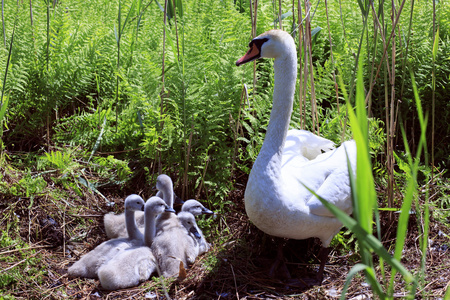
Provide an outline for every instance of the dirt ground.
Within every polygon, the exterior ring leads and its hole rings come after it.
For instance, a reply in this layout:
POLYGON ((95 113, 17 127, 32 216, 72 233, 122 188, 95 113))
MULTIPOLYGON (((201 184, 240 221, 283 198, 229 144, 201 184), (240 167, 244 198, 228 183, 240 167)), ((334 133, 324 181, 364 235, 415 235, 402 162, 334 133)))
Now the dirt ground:
MULTIPOLYGON (((9 294, 22 299, 167 299, 165 292, 173 299, 338 299, 349 271, 359 260, 356 243, 347 235, 348 245, 334 243, 325 270, 325 276, 322 286, 306 286, 301 282, 314 277, 318 267, 319 241, 312 239, 299 241, 275 239, 261 232, 249 222, 245 212, 243 198, 245 184, 236 184, 237 189, 229 194, 229 204, 225 213, 212 220, 211 230, 205 231, 207 238, 212 244, 211 251, 198 258, 183 281, 163 280, 156 276, 136 287, 112 292, 102 289, 97 279, 71 279, 67 277, 67 268, 81 256, 105 240, 102 218, 107 211, 120 212, 126 192, 121 195, 110 193, 107 198, 117 203, 112 209, 98 195, 88 194, 83 199, 75 194, 69 202, 63 199, 59 202, 51 201, 44 196, 32 199, 0 197, 0 207, 3 217, 0 225, 2 229, 11 221, 13 210, 19 221, 21 238, 42 258, 43 278, 33 281, 17 278, 17 282, 9 287, 9 294), (268 269, 275 255, 278 243, 283 243, 286 262, 293 279, 289 281, 268 277, 268 269)), ((431 219, 425 277, 416 295, 416 299, 442 299, 450 281, 450 228, 431 219)), ((417 222, 412 214, 409 233, 402 261, 408 269, 415 273, 420 269, 420 256, 417 222)), ((372 299, 372 291, 359 273, 351 282, 346 299, 372 299)), ((0 255, 17 256, 16 260, 0 260, 0 267, 4 270, 20 265, 22 258, 18 253, 6 248, 0 248, 0 255)), ((405 285, 398 274, 394 297, 401 298, 408 292, 405 285)), ((383 230, 395 233, 395 226, 388 226, 387 216, 381 215, 383 230)), ((384 244, 392 252, 393 235, 384 234, 384 244)), ((150 191, 134 191, 150 195, 150 191)), ((381 284, 387 287, 388 277, 381 284)), ((381 269, 377 268, 378 273, 381 279, 381 269)))

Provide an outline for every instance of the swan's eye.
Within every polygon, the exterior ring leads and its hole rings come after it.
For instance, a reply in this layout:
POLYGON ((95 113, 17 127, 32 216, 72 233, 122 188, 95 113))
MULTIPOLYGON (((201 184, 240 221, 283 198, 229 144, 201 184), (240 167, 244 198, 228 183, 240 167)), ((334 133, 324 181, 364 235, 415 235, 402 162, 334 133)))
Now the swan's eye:
POLYGON ((258 49, 261 50, 262 45, 270 39, 267 38, 264 38, 260 39, 256 39, 251 42, 255 43, 258 49))

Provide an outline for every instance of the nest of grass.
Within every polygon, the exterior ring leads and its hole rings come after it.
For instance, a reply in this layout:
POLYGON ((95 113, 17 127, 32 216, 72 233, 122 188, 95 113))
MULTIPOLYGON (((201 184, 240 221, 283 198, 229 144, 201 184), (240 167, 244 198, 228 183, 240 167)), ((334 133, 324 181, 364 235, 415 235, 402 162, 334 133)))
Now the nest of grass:
MULTIPOLYGON (((0 209, 2 213, 0 228, 8 234, 9 243, 0 245, 0 266, 5 274, 10 274, 9 281, 0 276, 0 282, 10 295, 18 299, 59 299, 63 298, 82 299, 167 299, 166 292, 172 299, 338 299, 349 271, 360 259, 355 252, 356 245, 334 245, 325 269, 323 285, 310 287, 291 285, 282 280, 268 277, 268 270, 276 253, 276 244, 283 243, 286 262, 292 277, 300 279, 314 277, 319 265, 317 256, 320 249, 320 241, 312 239, 299 241, 275 239, 263 233, 250 223, 245 213, 243 198, 246 179, 244 175, 227 198, 231 203, 226 212, 215 219, 210 232, 204 232, 212 246, 210 251, 197 259, 184 280, 178 281, 156 277, 133 288, 110 292, 102 289, 97 279, 71 279, 67 277, 67 270, 70 265, 105 240, 106 235, 103 226, 103 215, 111 211, 121 212, 124 199, 132 191, 121 191, 120 195, 110 189, 101 192, 117 205, 109 207, 104 199, 85 190, 83 196, 67 192, 57 199, 44 195, 28 198, 0 196, 0 209)), ((449 228, 431 219, 429 238, 431 242, 425 263, 427 267, 422 290, 418 291, 417 298, 442 298, 450 281, 449 228)), ((414 273, 420 268, 420 251, 416 220, 412 214, 409 233, 403 254, 402 263, 414 273)), ((352 279, 347 295, 348 299, 372 299, 372 293, 363 276, 359 275, 352 279)), ((395 297, 405 296, 407 291, 398 274, 395 297)), ((383 213, 381 219, 387 231, 392 223, 383 213)), ((387 234, 385 244, 388 249, 392 242, 392 237, 387 234)), ((143 191, 150 196, 150 191, 143 191)), ((380 269, 377 275, 381 278, 380 269)))

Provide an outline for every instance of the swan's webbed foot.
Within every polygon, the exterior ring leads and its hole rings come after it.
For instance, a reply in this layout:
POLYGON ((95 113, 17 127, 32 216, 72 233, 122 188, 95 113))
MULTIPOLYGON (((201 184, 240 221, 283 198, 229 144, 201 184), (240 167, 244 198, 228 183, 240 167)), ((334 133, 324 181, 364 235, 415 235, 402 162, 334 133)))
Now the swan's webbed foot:
MULTIPOLYGON (((326 248, 322 247, 320 251, 318 256, 320 263, 319 269, 316 276, 310 277, 296 278, 286 277, 288 279, 284 282, 286 285, 286 287, 309 288, 315 286, 319 286, 323 283, 324 268, 326 263, 328 259, 328 256, 332 248, 326 248)), ((286 267, 286 266, 283 261, 280 262, 286 267)), ((279 258, 280 254, 277 255, 277 261, 279 258)), ((289 274, 287 267, 286 270, 289 274)), ((281 251, 283 250, 281 246, 281 251)), ((280 266, 279 269, 283 267, 280 266)), ((281 253, 282 258, 282 252, 281 253)))
POLYGON ((323 280, 324 268, 326 263, 328 259, 328 256, 331 250, 330 246, 326 248, 322 247, 319 253, 320 265, 319 270, 317 274, 316 279, 318 283, 318 285, 321 285, 323 280))
POLYGON ((274 262, 273 263, 270 268, 269 273, 268 272, 269 277, 274 278, 276 274, 277 275, 282 279, 290 280, 291 276, 286 264, 285 264, 283 252, 284 245, 281 241, 278 245, 277 251, 277 255, 274 262))
POLYGON ((275 278, 282 280, 286 287, 307 288, 314 286, 322 285, 324 273, 324 268, 328 258, 331 248, 326 248, 322 247, 318 255, 320 262, 319 269, 316 276, 304 278, 292 278, 290 273, 285 262, 283 252, 284 244, 282 241, 278 241, 277 254, 275 260, 271 266, 269 270, 268 274, 271 278, 275 278))

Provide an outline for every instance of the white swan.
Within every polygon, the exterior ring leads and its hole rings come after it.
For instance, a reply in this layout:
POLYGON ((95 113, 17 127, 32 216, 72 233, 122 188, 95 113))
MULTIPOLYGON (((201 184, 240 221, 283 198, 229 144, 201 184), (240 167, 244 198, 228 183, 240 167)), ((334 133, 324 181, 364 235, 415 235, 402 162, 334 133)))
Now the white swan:
POLYGON ((138 247, 132 247, 124 250, 108 262, 100 267, 98 271, 98 276, 102 287, 108 290, 115 290, 135 286, 149 278, 152 273, 156 270, 156 260, 153 255, 150 247, 153 241, 155 234, 155 220, 158 215, 164 212, 175 213, 175 211, 171 208, 159 197, 152 197, 145 203, 145 232, 144 237, 145 241, 145 245, 138 247))
POLYGON ((317 236, 322 242, 321 263, 317 277, 321 284, 323 277, 323 270, 329 252, 328 247, 332 239, 342 226, 338 219, 322 205, 320 201, 307 190, 304 185, 315 191, 319 195, 331 203, 350 214, 352 209, 346 153, 347 152, 353 170, 356 170, 356 146, 353 140, 345 142, 338 148, 310 160, 301 155, 293 155, 287 150, 288 157, 284 157, 286 136, 290 134, 288 130, 292 111, 297 73, 297 59, 296 48, 293 38, 286 32, 279 30, 271 30, 253 39, 249 44, 250 48, 246 54, 236 62, 238 66, 261 57, 274 58, 275 80, 273 98, 273 105, 263 145, 250 173, 245 193, 245 206, 248 217, 259 229, 272 236, 294 239, 304 239, 317 236))
MULTIPOLYGON (((125 224, 125 219, 124 214, 116 215, 112 213, 109 213, 104 215, 104 226, 108 238, 128 237, 128 236, 125 224)), ((156 196, 161 198, 166 201, 169 206, 173 208, 173 203, 176 202, 182 204, 182 200, 176 196, 173 192, 173 186, 172 181, 168 175, 162 174, 157 177, 156 187, 158 190, 156 196)), ((135 215, 137 225, 143 232, 144 224, 144 213, 138 212, 135 215)))
POLYGON ((179 275, 180 267, 181 262, 186 270, 189 264, 193 263, 198 255, 199 249, 199 244, 198 242, 200 238, 194 216, 188 212, 180 212, 177 217, 180 225, 176 226, 173 225, 158 233, 155 238, 151 247, 153 253, 157 260, 159 266, 164 277, 171 277, 179 275))
POLYGON ((88 253, 83 256, 68 269, 68 275, 72 277, 97 278, 97 272, 100 266, 111 259, 122 250, 132 246, 143 245, 143 235, 138 229, 135 221, 134 214, 135 211, 141 211, 144 209, 145 201, 139 196, 134 194, 129 196, 125 200, 125 208, 126 230, 127 228, 129 238, 121 238, 109 240, 102 243, 88 253))
MULTIPOLYGON (((182 207, 182 212, 188 212, 192 214, 193 216, 197 216, 203 214, 212 215, 215 213, 205 207, 198 201, 194 199, 190 199, 186 201, 185 202, 182 207)), ((208 242, 206 240, 204 236, 202 231, 197 226, 197 230, 199 234, 200 237, 198 238, 199 250, 198 255, 201 255, 205 253, 209 250, 210 246, 208 242)), ((180 214, 179 212, 178 217, 180 214)))

